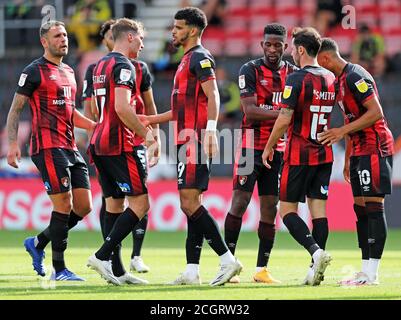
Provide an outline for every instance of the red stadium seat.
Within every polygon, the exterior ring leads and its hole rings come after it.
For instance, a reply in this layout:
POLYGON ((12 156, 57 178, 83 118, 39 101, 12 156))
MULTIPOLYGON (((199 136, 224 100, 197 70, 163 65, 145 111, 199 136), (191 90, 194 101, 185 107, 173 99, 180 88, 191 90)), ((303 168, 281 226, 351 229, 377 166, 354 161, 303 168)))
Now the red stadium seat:
POLYGON ((270 12, 273 14, 269 15, 265 14, 261 14, 255 15, 257 14, 252 15, 249 21, 249 29, 251 33, 255 34, 263 34, 264 27, 269 23, 276 21, 275 18, 274 12, 270 12))
POLYGON ((391 32, 384 34, 385 44, 386 45, 385 49, 388 56, 391 56, 400 52, 401 52, 401 27, 400 29, 391 31, 391 32))
POLYGON ((223 28, 215 27, 208 27, 205 31, 202 38, 202 41, 203 45, 212 53, 210 54, 218 56, 224 54, 224 47, 225 33, 223 28))
POLYGON ((383 11, 385 12, 380 12, 380 23, 381 29, 385 32, 393 30, 400 28, 401 24, 401 11, 383 11))
POLYGON ((248 31, 244 31, 242 32, 232 33, 230 36, 225 39, 225 45, 224 49, 227 56, 242 56, 247 55, 249 51, 249 47, 251 39, 251 35, 248 31))

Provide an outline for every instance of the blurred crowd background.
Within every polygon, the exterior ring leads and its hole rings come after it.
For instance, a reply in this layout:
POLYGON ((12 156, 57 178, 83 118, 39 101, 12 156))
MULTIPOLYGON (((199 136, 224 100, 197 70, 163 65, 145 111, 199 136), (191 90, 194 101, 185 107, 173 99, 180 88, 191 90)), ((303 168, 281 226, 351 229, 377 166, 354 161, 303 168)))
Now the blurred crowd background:
MULTIPOLYGON (((13 170, 6 165, 5 157, 8 146, 5 128, 6 119, 20 74, 24 67, 43 53, 38 32, 43 17, 51 4, 56 18, 66 23, 70 44, 69 54, 64 61, 75 69, 78 85, 77 106, 81 108, 82 81, 87 67, 107 53, 98 34, 101 23, 111 18, 127 17, 138 19, 144 23, 146 30, 144 43, 145 47, 140 56, 149 66, 154 76, 153 91, 159 113, 170 109, 169 101, 174 73, 183 53, 171 45, 171 29, 175 12, 181 7, 190 5, 202 8, 208 17, 209 25, 203 37, 203 45, 217 58, 217 77, 221 98, 219 129, 233 130, 240 128, 241 114, 237 77, 240 65, 263 54, 260 44, 265 24, 278 21, 286 26, 290 34, 294 26, 314 26, 324 36, 330 36, 338 42, 342 55, 352 62, 361 64, 372 73, 376 80, 385 114, 396 141, 398 156, 401 148, 401 0, 112 0, 0 0, 0 177, 33 176, 38 174, 28 158, 23 161, 21 170, 13 170)), ((19 129, 19 139, 24 157, 28 157, 31 121, 29 107, 25 107, 19 129)), ((175 178, 175 166, 163 165, 151 170, 151 179, 175 178)), ((333 179, 342 179, 342 169, 343 147, 341 143, 335 146, 336 163, 333 173, 333 179)), ((214 164, 213 176, 232 176, 232 164, 214 164)), ((76 139, 82 154, 86 155, 87 137, 83 132, 76 131, 76 139)), ((333 125, 340 124, 343 118, 338 111, 333 116, 333 125)), ((284 58, 291 60, 289 47, 284 58)), ((226 148, 222 139, 221 151, 226 148)), ((162 129, 168 131, 167 125, 162 129)))

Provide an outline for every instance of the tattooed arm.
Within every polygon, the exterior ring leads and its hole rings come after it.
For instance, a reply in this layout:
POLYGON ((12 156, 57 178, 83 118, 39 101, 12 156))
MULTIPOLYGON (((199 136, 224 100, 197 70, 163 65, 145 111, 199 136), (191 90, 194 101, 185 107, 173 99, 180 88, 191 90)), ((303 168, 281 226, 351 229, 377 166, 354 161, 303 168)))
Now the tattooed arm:
POLYGON ((9 149, 7 155, 7 161, 9 165, 18 169, 18 165, 17 161, 20 161, 21 157, 21 153, 20 149, 18 145, 18 134, 19 118, 22 111, 25 105, 29 98, 27 96, 16 93, 14 96, 10 110, 8 114, 7 121, 7 129, 8 135, 9 149))

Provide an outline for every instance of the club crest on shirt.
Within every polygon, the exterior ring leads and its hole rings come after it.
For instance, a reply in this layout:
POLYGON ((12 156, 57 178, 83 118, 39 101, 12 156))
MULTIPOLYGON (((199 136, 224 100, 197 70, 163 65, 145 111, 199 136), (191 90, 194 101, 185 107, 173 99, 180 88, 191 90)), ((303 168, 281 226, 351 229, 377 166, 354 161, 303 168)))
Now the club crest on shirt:
POLYGON ((120 80, 123 82, 125 82, 129 80, 131 76, 131 70, 127 69, 121 69, 120 74, 120 80))
POLYGON ((247 176, 239 176, 238 179, 240 185, 243 186, 247 181, 247 176))
POLYGON ((68 187, 69 185, 69 177, 64 177, 60 179, 61 183, 64 187, 68 187))
POLYGON ((283 98, 286 99, 290 97, 292 90, 292 86, 285 86, 285 88, 283 94, 283 98))
POLYGON ((201 60, 200 63, 202 69, 207 68, 211 68, 211 63, 209 59, 203 59, 205 60, 201 60))
POLYGON ((240 89, 244 89, 246 85, 245 76, 246 75, 240 75, 238 80, 239 86, 240 89))
POLYGON ((367 92, 368 88, 368 85, 364 79, 360 79, 359 81, 355 82, 355 84, 357 88, 360 93, 364 93, 367 92))
POLYGON ((27 76, 27 74, 22 73, 19 79, 18 85, 21 87, 24 86, 27 76))

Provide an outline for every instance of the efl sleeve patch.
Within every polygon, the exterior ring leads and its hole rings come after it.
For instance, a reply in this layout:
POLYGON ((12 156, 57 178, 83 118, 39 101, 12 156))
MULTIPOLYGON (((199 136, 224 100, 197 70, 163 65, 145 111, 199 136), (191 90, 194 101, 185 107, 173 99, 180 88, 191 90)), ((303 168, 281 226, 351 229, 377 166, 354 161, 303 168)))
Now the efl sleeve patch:
POLYGON ((292 90, 292 86, 290 86, 286 85, 283 93, 283 97, 284 99, 288 99, 290 97, 292 90))
POLYGON ((245 75, 240 75, 238 81, 239 87, 240 89, 244 89, 246 85, 245 75))
POLYGON ((19 86, 22 87, 25 85, 26 79, 28 75, 24 73, 23 72, 20 76, 18 83, 19 86))
POLYGON ((129 81, 131 77, 131 70, 127 69, 121 69, 120 74, 120 80, 123 82, 129 81))
POLYGON ((209 59, 203 59, 205 60, 201 60, 200 63, 202 69, 207 68, 211 68, 211 66, 212 68, 211 63, 209 59))
POLYGON ((360 93, 364 93, 367 92, 368 88, 368 85, 364 79, 360 79, 359 81, 355 82, 355 85, 360 93))

